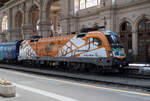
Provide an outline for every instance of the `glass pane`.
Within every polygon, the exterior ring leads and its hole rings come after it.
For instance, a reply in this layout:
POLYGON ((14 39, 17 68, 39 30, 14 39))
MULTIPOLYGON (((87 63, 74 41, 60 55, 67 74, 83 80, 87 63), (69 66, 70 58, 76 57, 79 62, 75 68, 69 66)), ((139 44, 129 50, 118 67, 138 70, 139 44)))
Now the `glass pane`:
POLYGON ((101 1, 102 0, 98 0, 98 5, 100 5, 101 1))
POLYGON ((98 5, 97 4, 97 0, 87 0, 86 3, 86 8, 90 7, 98 5))
POLYGON ((115 4, 115 0, 112 0, 112 4, 114 5, 115 4))
POLYGON ((80 0, 80 9, 85 9, 85 0, 80 0))
POLYGON ((74 0, 74 8, 75 14, 79 9, 79 0, 74 0))
POLYGON ((110 44, 114 43, 113 39, 112 39, 111 35, 106 35, 107 39, 108 40, 110 44))
POLYGON ((122 27, 121 31, 129 31, 127 32, 131 31, 130 32, 132 31, 132 27, 130 23, 128 22, 126 22, 122 24, 121 29, 122 27))
POLYGON ((8 28, 8 17, 6 16, 4 16, 2 22, 2 31, 9 29, 8 28))
MULTIPOLYGON (((110 44, 120 44, 120 40, 118 36, 114 35, 106 35, 107 38, 110 44)), ((110 33, 111 33, 111 32, 110 31, 110 33)))
POLYGON ((126 29, 127 31, 131 31, 132 29, 131 24, 127 22, 126 25, 126 29))
POLYGON ((102 41, 97 38, 93 38, 94 44, 94 45, 98 46, 102 45, 102 41))
POLYGON ((143 21, 139 23, 139 31, 141 31, 145 30, 145 22, 143 21))
POLYGON ((98 4, 97 0, 91 0, 94 2, 92 3, 94 7, 95 6, 98 4))

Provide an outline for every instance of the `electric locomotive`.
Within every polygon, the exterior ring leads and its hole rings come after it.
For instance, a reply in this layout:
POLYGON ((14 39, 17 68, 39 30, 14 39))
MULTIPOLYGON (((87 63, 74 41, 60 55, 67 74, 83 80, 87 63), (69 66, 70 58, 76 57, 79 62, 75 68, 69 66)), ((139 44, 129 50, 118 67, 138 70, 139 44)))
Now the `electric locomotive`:
POLYGON ((35 61, 41 64, 42 63, 43 64, 54 65, 54 64, 59 66, 59 68, 63 66, 65 69, 65 67, 76 70, 80 69, 84 70, 85 69, 96 70, 105 70, 109 69, 110 70, 117 69, 127 64, 125 58, 126 60, 126 55, 123 46, 122 46, 118 37, 117 34, 111 31, 92 31, 90 32, 72 35, 60 36, 45 38, 38 38, 31 40, 25 40, 21 43, 20 47, 18 60, 21 61, 26 61, 31 63, 35 63, 35 61))

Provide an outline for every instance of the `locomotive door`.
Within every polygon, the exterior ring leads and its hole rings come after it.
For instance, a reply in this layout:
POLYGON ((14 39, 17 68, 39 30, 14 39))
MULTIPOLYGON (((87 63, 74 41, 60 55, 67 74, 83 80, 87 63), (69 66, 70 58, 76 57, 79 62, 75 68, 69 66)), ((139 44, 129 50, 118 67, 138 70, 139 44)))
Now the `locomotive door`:
POLYGON ((150 60, 150 20, 146 19, 144 19, 140 21, 138 27, 138 61, 141 62, 149 62, 150 60))

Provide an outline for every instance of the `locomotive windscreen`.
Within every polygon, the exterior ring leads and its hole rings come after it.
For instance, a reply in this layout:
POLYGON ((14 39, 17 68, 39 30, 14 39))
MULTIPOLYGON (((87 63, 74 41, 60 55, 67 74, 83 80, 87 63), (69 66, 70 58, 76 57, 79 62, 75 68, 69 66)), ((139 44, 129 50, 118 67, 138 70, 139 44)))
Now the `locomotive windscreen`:
POLYGON ((106 35, 107 38, 110 44, 120 44, 120 42, 118 36, 114 35, 106 35))
POLYGON ((106 35, 106 36, 112 48, 123 48, 122 43, 121 45, 120 38, 115 34, 117 33, 111 32, 107 32, 110 34, 106 35))

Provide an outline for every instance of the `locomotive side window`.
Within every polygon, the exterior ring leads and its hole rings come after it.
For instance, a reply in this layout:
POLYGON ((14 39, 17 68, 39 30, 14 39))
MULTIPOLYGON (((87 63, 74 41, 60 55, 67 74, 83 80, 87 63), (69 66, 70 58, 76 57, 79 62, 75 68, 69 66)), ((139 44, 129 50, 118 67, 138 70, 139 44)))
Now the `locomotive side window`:
POLYGON ((102 45, 102 41, 101 40, 97 38, 93 38, 93 44, 97 46, 101 46, 102 45))

